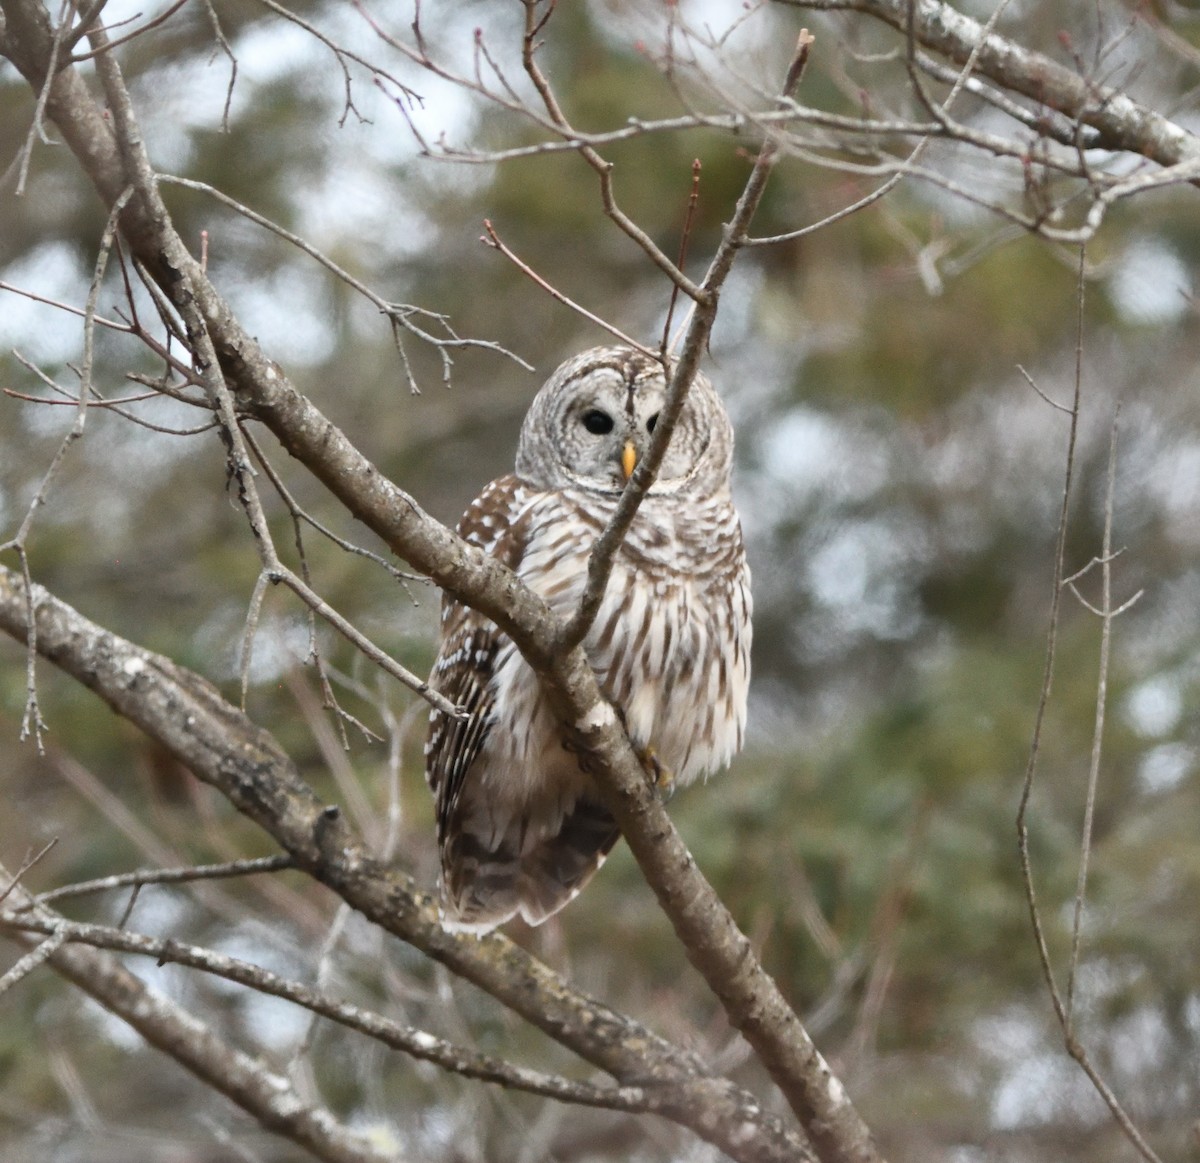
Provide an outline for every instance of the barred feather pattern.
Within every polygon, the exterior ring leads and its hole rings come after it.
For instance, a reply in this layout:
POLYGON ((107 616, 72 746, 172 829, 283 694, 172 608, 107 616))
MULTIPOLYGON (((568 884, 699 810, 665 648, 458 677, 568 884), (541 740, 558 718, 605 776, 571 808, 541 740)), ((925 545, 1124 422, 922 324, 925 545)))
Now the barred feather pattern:
MULTIPOLYGON (((598 869, 620 834, 579 756, 564 747, 563 734, 536 679, 511 640, 486 617, 449 597, 443 602, 440 652, 431 676, 432 684, 468 714, 457 719, 434 710, 426 752, 427 776, 435 797, 442 862, 443 919, 449 928, 485 932, 517 914, 537 925, 572 899, 598 869)), ((635 746, 667 770, 679 786, 725 767, 744 740, 751 640, 751 595, 740 527, 728 488, 728 450, 718 449, 716 478, 646 496, 615 561, 605 595, 584 646, 604 692, 621 716, 635 746)), ((618 478, 603 492, 587 481, 549 488, 510 474, 489 485, 460 521, 459 534, 507 564, 557 613, 567 617, 575 610, 585 587, 589 553, 620 500, 618 478)), ((636 417, 653 405, 654 394, 620 363, 625 392, 642 395, 636 417)), ((593 356, 629 358, 621 349, 602 349, 593 356)))

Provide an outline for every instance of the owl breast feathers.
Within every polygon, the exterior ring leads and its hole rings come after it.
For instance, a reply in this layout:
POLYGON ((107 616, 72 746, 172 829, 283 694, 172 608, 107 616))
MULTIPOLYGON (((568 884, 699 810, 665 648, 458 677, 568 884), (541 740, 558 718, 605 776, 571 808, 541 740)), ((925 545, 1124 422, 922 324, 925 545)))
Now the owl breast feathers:
MULTIPOLYGON (((601 608, 583 644, 604 692, 621 714, 634 746, 683 785, 721 768, 741 746, 745 727, 751 633, 751 595, 740 527, 730 492, 733 433, 725 410, 707 379, 697 375, 661 466, 617 555, 601 608)), ((569 749, 534 675, 507 636, 483 615, 447 597, 442 608, 440 648, 431 683, 467 714, 463 719, 433 711, 426 753, 427 777, 435 797, 442 868, 443 918, 448 928, 484 933, 517 914, 537 925, 573 899, 603 862, 620 834, 594 783, 569 749)), ((667 390, 660 364, 628 348, 603 348, 586 352, 561 366, 536 396, 523 424, 515 472, 489 484, 460 521, 459 534, 508 566, 560 616, 571 616, 583 593, 591 547, 612 516, 629 475, 648 444, 667 390)))

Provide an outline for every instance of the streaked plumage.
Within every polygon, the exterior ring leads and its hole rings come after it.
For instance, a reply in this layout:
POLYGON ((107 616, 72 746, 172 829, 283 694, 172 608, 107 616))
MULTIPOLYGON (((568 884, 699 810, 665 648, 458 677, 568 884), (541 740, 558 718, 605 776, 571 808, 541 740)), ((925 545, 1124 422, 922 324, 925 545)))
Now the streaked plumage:
MULTIPOLYGON (((656 759, 681 786, 725 766, 743 742, 749 669, 751 598, 740 528, 729 492, 733 432, 718 396, 702 375, 691 390, 655 484, 647 495, 620 551, 585 648, 605 692, 621 713, 634 745, 656 759)), ((482 933, 520 913, 530 924, 538 924, 572 899, 600 865, 620 834, 591 779, 566 747, 535 678, 509 639, 488 619, 451 598, 442 609, 441 648, 430 679, 435 687, 470 714, 464 721, 433 712, 426 751, 427 777, 436 800, 445 923, 482 933)), ((464 514, 458 533, 508 565, 557 612, 569 616, 582 594, 590 549, 617 507, 631 457, 643 454, 664 398, 665 378, 659 364, 628 348, 599 348, 562 364, 534 399, 522 429, 515 472, 490 484, 464 514)))

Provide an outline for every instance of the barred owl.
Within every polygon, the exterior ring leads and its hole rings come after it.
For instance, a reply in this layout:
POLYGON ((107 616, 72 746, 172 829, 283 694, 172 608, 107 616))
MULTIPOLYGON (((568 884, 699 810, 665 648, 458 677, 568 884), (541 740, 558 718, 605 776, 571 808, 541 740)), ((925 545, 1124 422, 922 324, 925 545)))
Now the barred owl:
MULTIPOLYGON (((709 381, 697 375, 657 476, 620 548, 601 607, 583 645, 604 692, 614 705, 648 770, 683 785, 725 766, 743 743, 751 636, 751 595, 740 527, 730 492, 733 433, 727 414, 709 381)), ((618 827, 577 755, 570 751, 535 676, 508 637, 483 615, 447 597, 441 613, 441 648, 430 678, 435 688, 468 713, 464 720, 433 711, 426 750, 427 777, 435 798, 442 871, 443 920, 449 929, 487 932, 518 913, 535 926, 564 906, 589 881, 619 837, 618 827)), ((589 350, 560 366, 534 399, 523 424, 514 472, 491 483, 464 514, 458 533, 505 563, 562 617, 573 613, 584 589, 589 553, 616 508, 623 488, 650 440, 667 388, 661 365, 629 348, 589 350)))

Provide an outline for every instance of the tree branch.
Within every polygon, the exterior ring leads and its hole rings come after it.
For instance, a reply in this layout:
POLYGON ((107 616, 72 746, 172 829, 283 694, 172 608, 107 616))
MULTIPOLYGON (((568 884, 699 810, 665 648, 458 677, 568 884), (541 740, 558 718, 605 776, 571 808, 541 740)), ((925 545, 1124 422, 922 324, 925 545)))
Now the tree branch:
MULTIPOLYGON (((37 957, 39 963, 50 957, 66 941, 122 953, 154 958, 158 964, 172 963, 203 971, 269 996, 281 998, 413 1058, 439 1066, 447 1072, 568 1103, 630 1113, 650 1112, 669 1097, 670 1084, 649 1088, 634 1086, 595 1086, 521 1067, 494 1057, 478 1053, 347 1002, 243 960, 169 938, 157 938, 115 927, 73 922, 39 909, 36 914, 19 907, 0 911, 0 928, 15 933, 37 933, 47 937, 13 969, 24 968, 23 963, 37 957)), ((8 973, 0 981, 0 991, 7 985, 8 973)))
POLYGON ((111 956, 93 949, 65 946, 75 926, 62 921, 18 888, 12 898, 16 906, 30 909, 29 913, 12 913, 18 927, 48 934, 29 956, 45 958, 56 971, 138 1032, 144 1039, 249 1113, 260 1125, 304 1147, 326 1163, 398 1163, 397 1156, 339 1123, 328 1110, 303 1103, 286 1078, 270 1070, 261 1060, 253 1058, 225 1042, 205 1023, 144 983, 111 956))
MULTIPOLYGON (((131 182, 138 191, 121 220, 133 248, 186 319, 196 312, 240 408, 267 424, 290 452, 405 559, 508 632, 539 677, 563 726, 591 756, 609 805, 690 958, 761 1059, 827 1160, 878 1159, 868 1130, 802 1026, 695 862, 648 784, 631 745, 579 646, 563 654, 558 623, 546 606, 499 563, 459 540, 386 480, 285 377, 241 327, 172 227, 140 158, 141 143, 115 68, 106 71, 110 102, 117 101, 125 127, 119 149, 108 128, 94 143, 76 129, 96 122, 91 99, 80 85, 51 85, 50 114, 73 128, 63 134, 109 204, 131 182), (121 160, 122 151, 136 172, 128 173, 121 160)), ((288 824, 286 847, 299 864, 332 885, 347 901, 396 932, 397 913, 407 908, 408 938, 438 960, 457 961, 464 976, 481 976, 482 966, 441 930, 429 905, 409 892, 407 906, 394 900, 381 910, 376 870, 364 885, 359 870, 372 866, 335 815, 322 811, 273 743, 260 731, 258 747, 298 785, 265 812, 257 767, 242 762, 222 771, 227 759, 213 754, 213 744, 171 724, 155 723, 198 775, 216 765, 232 801, 278 837, 279 823, 288 824)), ((719 287, 740 247, 776 154, 771 145, 764 147, 707 276, 719 287)), ((715 316, 717 295, 705 293, 697 307, 659 426, 667 432, 668 409, 680 410, 715 316)), ((217 721, 231 728, 231 712, 204 683, 164 660, 136 652, 135 674, 171 675, 217 721)), ((35 28, 44 11, 32 0, 1 0, 10 25, 35 28)), ((123 713, 140 723, 150 689, 134 696, 116 675, 123 713)), ((731 1136, 730 1124, 713 1128, 707 1111, 692 1109, 685 1120, 702 1134, 731 1136)), ((531 1012, 526 1002, 520 1012, 544 1029, 555 1030, 568 1014, 531 1012)), ((645 1073, 645 1049, 639 1046, 631 1062, 627 1051, 616 1058, 635 1075, 645 1073)), ((633 479, 657 470, 653 445, 633 479)), ((512 999, 511 985, 488 976, 499 991, 512 999)), ((592 1053, 606 1049, 589 1036, 582 1041, 592 1053)), ((88 672, 73 672, 90 685, 88 672)), ((22 69, 39 70, 25 58, 22 69)), ((193 341, 203 337, 189 325, 193 341)))
POLYGON ((773 0, 779 4, 815 11, 852 11, 873 17, 906 34, 911 29, 914 40, 962 65, 975 55, 975 70, 1010 91, 1017 92, 1097 131, 1094 147, 1144 155, 1164 167, 1200 159, 1200 138, 1158 113, 1135 102, 1120 90, 1098 84, 1042 54, 995 33, 985 34, 984 25, 937 0, 817 0, 773 0))
MULTIPOLYGON (((199 778, 215 787, 282 846, 296 866, 329 886, 361 914, 481 988, 559 1042, 628 1085, 670 1084, 674 1088, 656 1112, 695 1131, 736 1159, 762 1163, 809 1158, 805 1142, 748 1094, 724 1080, 710 1076, 697 1058, 674 1047, 638 1023, 584 995, 500 934, 478 938, 447 933, 440 924, 435 901, 393 866, 372 858, 334 809, 320 803, 271 736, 228 702, 203 678, 100 628, 35 584, 30 599, 36 613, 39 649, 44 657, 97 693, 111 708, 154 738, 199 778)), ((0 630, 22 642, 26 629, 26 597, 19 573, 0 567, 0 630)))

